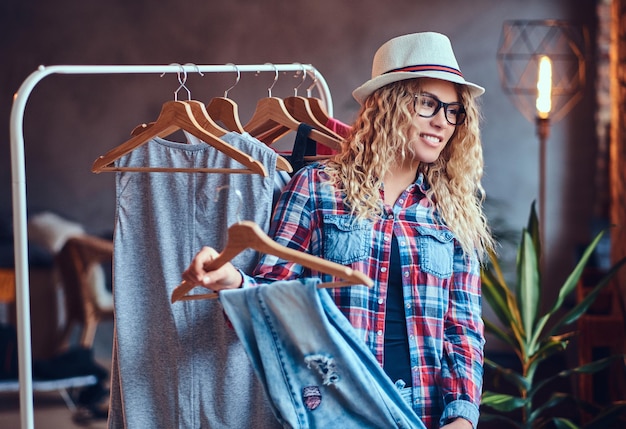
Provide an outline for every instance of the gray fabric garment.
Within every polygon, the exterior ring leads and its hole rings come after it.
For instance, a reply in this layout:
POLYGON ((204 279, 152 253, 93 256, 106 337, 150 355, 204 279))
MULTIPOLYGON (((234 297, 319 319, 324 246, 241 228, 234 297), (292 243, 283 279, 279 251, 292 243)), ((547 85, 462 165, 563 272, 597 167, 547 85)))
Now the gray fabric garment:
MULTIPOLYGON (((245 352, 234 331, 228 324, 217 300, 181 301, 171 304, 171 292, 180 282, 182 272, 204 244, 221 250, 225 244, 228 226, 239 220, 252 220, 267 231, 274 184, 276 152, 246 135, 229 133, 222 138, 262 162, 270 174, 267 178, 255 174, 157 173, 118 172, 116 176, 117 206, 114 239, 114 297, 116 321, 114 339, 109 428, 271 428, 280 426, 272 414, 262 387, 255 376, 245 352), (243 193, 243 204, 239 204, 234 189, 243 193), (226 185, 230 187, 221 191, 217 203, 217 188, 226 185)), ((117 166, 218 167, 241 167, 238 163, 207 144, 188 144, 169 142, 158 138, 146 143, 117 161, 117 166)), ((256 265, 257 257, 255 251, 244 251, 232 261, 248 273, 256 265)), ((206 293, 206 289, 196 288, 191 293, 206 293)))

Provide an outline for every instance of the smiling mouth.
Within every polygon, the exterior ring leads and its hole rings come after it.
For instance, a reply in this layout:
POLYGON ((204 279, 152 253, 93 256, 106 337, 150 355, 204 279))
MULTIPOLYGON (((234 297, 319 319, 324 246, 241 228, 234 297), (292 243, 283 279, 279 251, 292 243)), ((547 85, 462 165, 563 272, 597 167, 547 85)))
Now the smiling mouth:
POLYGON ((438 137, 432 135, 424 134, 420 134, 420 137, 431 143, 436 144, 437 144, 441 143, 441 139, 438 137))

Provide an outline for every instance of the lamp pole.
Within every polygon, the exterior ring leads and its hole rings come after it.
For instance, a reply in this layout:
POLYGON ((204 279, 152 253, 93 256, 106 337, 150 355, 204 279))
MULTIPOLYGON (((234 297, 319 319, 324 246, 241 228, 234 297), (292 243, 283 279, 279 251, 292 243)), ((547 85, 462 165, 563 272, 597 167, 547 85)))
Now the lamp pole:
POLYGON ((544 248, 546 241, 545 233, 546 229, 546 200, 545 196, 546 190, 546 145, 550 129, 550 123, 549 119, 552 106, 552 64, 549 56, 543 55, 538 62, 537 94, 536 105, 537 113, 536 122, 537 132, 539 139, 539 156, 540 160, 539 173, 539 232, 542 251, 541 254, 541 260, 543 260, 544 248))
POLYGON ((550 126, 563 118, 582 97, 585 83, 585 53, 589 47, 588 34, 584 27, 578 27, 566 21, 552 20, 513 20, 504 22, 498 52, 498 64, 502 86, 521 113, 532 123, 534 122, 539 142, 539 175, 538 192, 539 208, 537 212, 539 227, 538 236, 542 250, 538 261, 542 276, 546 274, 545 270, 547 235, 547 142, 550 132, 550 126))
POLYGON ((536 127, 539 140, 539 221, 539 232, 542 249, 546 242, 545 232, 546 228, 546 156, 546 146, 550 131, 550 121, 549 117, 545 117, 537 116, 536 121, 536 127))

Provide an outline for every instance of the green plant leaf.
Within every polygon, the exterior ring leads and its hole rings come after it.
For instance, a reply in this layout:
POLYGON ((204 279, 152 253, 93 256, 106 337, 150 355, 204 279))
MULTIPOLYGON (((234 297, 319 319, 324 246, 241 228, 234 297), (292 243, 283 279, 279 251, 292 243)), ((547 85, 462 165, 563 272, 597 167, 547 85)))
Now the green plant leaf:
POLYGON ((506 282, 502 270, 498 261, 497 255, 492 248, 488 249, 489 267, 489 271, 493 273, 494 280, 498 283, 502 285, 506 286, 506 282))
POLYGON ((571 421, 572 420, 561 418, 554 418, 553 423, 556 429, 579 429, 579 426, 578 426, 571 421))
POLYGON ((545 341, 545 338, 541 336, 544 328, 549 319, 551 318, 552 314, 551 312, 547 312, 539 318, 534 331, 533 336, 530 341, 532 344, 536 344, 545 341))
POLYGON ((493 275, 490 269, 485 269, 481 272, 482 292, 483 296, 501 323, 506 326, 510 326, 511 322, 511 315, 507 303, 507 296, 508 288, 497 280, 493 275))
POLYGON ((586 364, 570 369, 564 370, 559 373, 562 377, 568 376, 575 373, 582 374, 591 374, 599 371, 607 367, 616 360, 620 360, 626 357, 626 355, 612 355, 610 356, 596 360, 586 364))
POLYGON ((541 260, 542 252, 542 246, 540 234, 539 221, 537 214, 536 207, 536 201, 532 201, 531 208, 528 223, 526 229, 530 235, 532 239, 534 249, 536 253, 537 261, 541 260))
POLYGON ((534 409, 530 414, 527 419, 527 423, 532 423, 542 415, 542 413, 549 409, 554 407, 562 402, 570 396, 558 392, 553 394, 552 394, 548 400, 540 406, 534 409))
POLYGON ((613 361, 624 358, 622 355, 614 355, 597 360, 587 364, 561 371, 556 374, 549 377, 545 378, 539 383, 533 386, 531 391, 529 392, 529 396, 532 396, 542 388, 558 378, 566 378, 574 374, 592 374, 608 367, 613 361))
POLYGON ((524 231, 522 237, 519 260, 517 270, 518 282, 518 298, 525 336, 527 352, 528 355, 532 355, 535 351, 535 346, 529 342, 533 335, 533 330, 538 308, 540 296, 540 271, 537 257, 533 241, 531 235, 526 231, 524 231))
POLYGON ((561 307, 565 301, 566 297, 570 295, 575 288, 582 273, 589 259, 603 235, 604 231, 598 234, 589 246, 585 250, 582 257, 576 265, 574 269, 561 287, 557 298, 550 311, 547 312, 544 316, 539 319, 533 336, 531 340, 531 344, 536 344, 540 337, 547 322, 561 307))
POLYGON ((535 408, 532 413, 528 416, 528 423, 531 423, 538 419, 545 411, 558 405, 566 399, 567 399, 571 396, 563 393, 558 392, 552 394, 549 399, 545 402, 539 407, 535 408))
POLYGON ((609 406, 603 409, 600 414, 594 417, 593 420, 585 425, 585 429, 604 429, 611 426, 608 426, 618 420, 618 418, 623 417, 626 410, 626 401, 616 401, 609 406))
POLYGON ((521 423, 515 421, 508 417, 503 415, 485 412, 481 411, 480 416, 479 422, 490 422, 501 421, 507 424, 505 427, 513 427, 521 429, 524 427, 521 423))
POLYGON ((602 230, 586 248, 581 258, 560 289, 557 299, 549 313, 554 313, 560 309, 566 299, 575 288, 590 257, 604 234, 602 230))
MULTIPOLYGON (((508 287, 504 282, 500 272, 499 264, 494 253, 490 253, 490 257, 493 258, 489 267, 483 268, 481 275, 483 296, 488 303, 499 320, 507 329, 510 329, 516 339, 518 344, 514 346, 513 342, 507 339, 505 341, 513 346, 523 354, 525 353, 524 336, 523 329, 521 325, 521 318, 515 297, 508 287)), ((500 332, 493 332, 504 340, 504 336, 500 332)))
POLYGON ((487 406, 501 412, 507 412, 515 410, 520 408, 524 406, 526 402, 523 398, 517 397, 511 395, 494 393, 489 391, 485 391, 482 396, 481 406, 487 406))
POLYGON ((527 379, 522 375, 514 371, 509 368, 506 368, 487 358, 484 358, 484 365, 489 367, 497 371, 506 380, 516 387, 521 394, 527 392, 531 385, 527 379))
POLYGON ((566 349, 568 341, 562 339, 562 337, 553 337, 545 340, 540 343, 541 347, 527 360, 528 377, 533 376, 536 368, 540 363, 549 357, 566 349))
POLYGON ((571 324, 580 318, 588 309, 596 299, 598 294, 607 286, 611 284, 610 282, 612 278, 617 272, 626 262, 626 257, 615 263, 607 273, 586 297, 560 319, 551 329, 551 333, 557 332, 562 327, 571 324))
POLYGON ((486 319, 484 320, 485 330, 486 331, 491 333, 495 336, 502 341, 506 343, 512 347, 514 351, 518 349, 518 345, 513 341, 511 335, 504 331, 498 326, 486 319))
POLYGON ((518 344, 519 351, 521 359, 526 360, 527 352, 526 341, 526 337, 522 323, 521 316, 515 297, 511 292, 507 296, 507 302, 509 310, 511 314, 511 319, 510 324, 512 332, 515 337, 518 344))

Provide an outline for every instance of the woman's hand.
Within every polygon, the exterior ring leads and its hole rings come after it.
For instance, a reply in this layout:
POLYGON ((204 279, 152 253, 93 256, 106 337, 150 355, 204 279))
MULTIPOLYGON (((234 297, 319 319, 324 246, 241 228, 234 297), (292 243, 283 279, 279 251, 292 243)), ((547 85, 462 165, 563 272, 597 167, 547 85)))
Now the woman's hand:
POLYGON ((239 288, 243 282, 242 274, 229 262, 216 269, 208 272, 204 267, 214 260, 219 254, 215 249, 205 246, 197 253, 188 267, 182 274, 183 280, 193 285, 201 285, 216 292, 223 289, 232 289, 239 288))
POLYGON ((441 429, 473 429, 473 425, 467 420, 462 418, 458 418, 454 420, 442 426, 441 425, 441 429))

